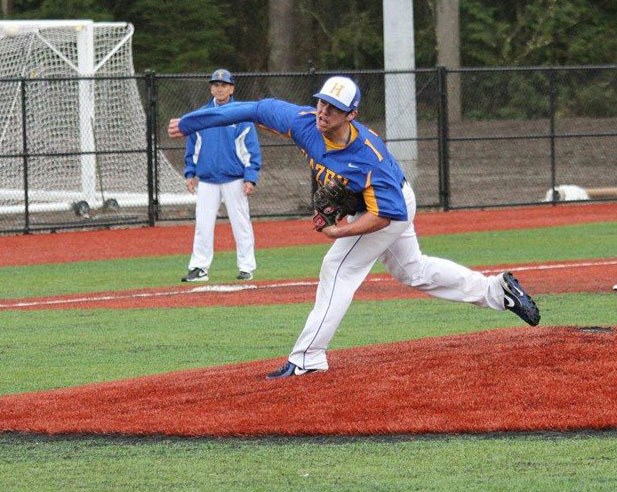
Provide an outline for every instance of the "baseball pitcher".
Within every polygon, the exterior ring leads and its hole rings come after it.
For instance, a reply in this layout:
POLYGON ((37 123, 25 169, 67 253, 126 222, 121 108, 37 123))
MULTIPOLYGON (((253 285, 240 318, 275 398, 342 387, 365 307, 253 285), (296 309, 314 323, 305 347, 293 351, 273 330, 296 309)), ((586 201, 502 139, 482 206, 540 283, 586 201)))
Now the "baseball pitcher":
POLYGON ((315 228, 334 241, 322 262, 315 303, 285 365, 267 375, 268 379, 288 378, 328 369, 327 349, 357 290, 378 259, 399 282, 439 298, 468 303, 501 311, 509 309, 533 327, 539 323, 540 313, 535 303, 510 272, 492 276, 486 276, 448 260, 427 256, 421 252, 413 225, 416 208, 415 196, 398 163, 376 133, 356 121, 361 95, 357 83, 346 77, 336 76, 328 79, 315 97, 317 101, 315 108, 273 99, 242 103, 231 103, 222 107, 196 111, 170 121, 168 132, 171 137, 179 138, 202 129, 247 121, 262 125, 291 139, 306 156, 314 178, 322 191, 315 198, 315 228), (322 195, 331 196, 331 203, 325 203, 322 195))

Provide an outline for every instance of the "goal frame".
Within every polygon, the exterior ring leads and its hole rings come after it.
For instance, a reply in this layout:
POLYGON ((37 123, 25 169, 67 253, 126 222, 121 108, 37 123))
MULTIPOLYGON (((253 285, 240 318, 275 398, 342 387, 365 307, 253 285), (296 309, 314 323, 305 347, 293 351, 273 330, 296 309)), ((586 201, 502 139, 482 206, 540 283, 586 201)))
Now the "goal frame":
MULTIPOLYGON (((69 191, 39 189, 28 189, 27 197, 38 202, 26 204, 26 189, 0 189, 0 199, 11 200, 24 200, 22 205, 0 205, 0 213, 23 213, 27 210, 31 212, 51 212, 75 209, 76 203, 86 202, 87 209, 105 207, 104 190, 97 191, 97 147, 95 134, 96 104, 94 93, 97 71, 132 38, 134 31, 133 25, 127 22, 99 22, 84 20, 23 20, 0 21, 0 37, 33 34, 56 56, 64 62, 78 81, 79 134, 80 154, 80 188, 69 191), (50 28, 64 28, 75 29, 77 45, 77 63, 69 59, 39 32, 50 28), (127 29, 126 33, 96 64, 95 55, 95 27, 123 27, 127 29)), ((113 198, 120 207, 148 206, 148 192, 142 192, 113 192, 113 198)), ((163 193, 157 198, 160 204, 186 204, 195 203, 193 195, 177 193, 163 193)), ((27 74, 22 71, 15 79, 22 78, 28 80, 27 74)), ((131 63, 126 75, 134 75, 134 70, 131 63)))

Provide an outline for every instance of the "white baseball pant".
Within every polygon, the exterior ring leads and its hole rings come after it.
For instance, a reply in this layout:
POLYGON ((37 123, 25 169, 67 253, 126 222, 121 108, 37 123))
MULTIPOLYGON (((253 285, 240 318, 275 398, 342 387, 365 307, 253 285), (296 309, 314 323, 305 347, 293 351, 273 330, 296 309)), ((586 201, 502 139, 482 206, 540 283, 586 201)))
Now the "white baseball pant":
POLYGON ((248 197, 244 194, 242 178, 223 184, 213 184, 199 181, 196 196, 196 221, 192 255, 189 264, 189 269, 198 268, 209 270, 213 259, 214 251, 214 232, 217 217, 222 201, 225 205, 236 245, 237 266, 240 271, 253 272, 256 268, 256 261, 254 251, 254 235, 250 215, 248 197))
POLYGON ((399 282, 418 289, 438 298, 469 303, 498 310, 504 310, 504 295, 499 276, 486 276, 448 260, 423 255, 420 250, 413 224, 416 208, 415 196, 410 186, 406 183, 403 189, 408 211, 408 221, 393 221, 384 229, 368 234, 337 239, 323 259, 315 304, 289 357, 291 362, 303 369, 328 369, 326 350, 353 299, 355 293, 370 271, 378 258, 387 269, 399 282))

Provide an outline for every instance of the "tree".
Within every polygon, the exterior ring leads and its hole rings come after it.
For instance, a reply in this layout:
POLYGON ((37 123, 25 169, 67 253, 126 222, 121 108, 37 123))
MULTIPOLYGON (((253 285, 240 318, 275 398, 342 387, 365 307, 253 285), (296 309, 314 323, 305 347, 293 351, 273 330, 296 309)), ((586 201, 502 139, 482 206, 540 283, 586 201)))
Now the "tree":
POLYGON ((48 0, 38 1, 34 0, 26 1, 14 0, 14 17, 20 19, 89 19, 97 21, 107 21, 112 20, 111 14, 105 7, 101 5, 95 0, 48 0))
POLYGON ((463 51, 462 61, 464 66, 539 65, 611 64, 617 60, 617 43, 612 26, 617 25, 617 8, 613 2, 598 0, 536 0, 532 2, 516 0, 500 6, 489 0, 466 0, 461 3, 463 51))
MULTIPOLYGON (((305 70, 310 59, 318 69, 328 70, 383 68, 382 2, 375 0, 271 0, 270 7, 277 5, 284 7, 282 19, 262 0, 14 0, 1 0, 4 16, 16 19, 87 19, 131 22, 135 25, 134 60, 138 71, 150 68, 165 72, 204 72, 221 65, 231 67, 236 71, 265 71, 287 66, 295 70, 305 70), (279 38, 289 44, 271 44, 274 50, 286 50, 270 54, 269 41, 279 38), (288 33, 268 33, 269 26, 283 27, 288 33), (280 20, 268 23, 270 14, 280 20)), ((613 33, 617 22, 617 2, 605 0, 511 0, 502 3, 490 0, 460 0, 460 50, 462 66, 609 64, 617 62, 617 38, 613 33)), ((437 36, 437 5, 447 0, 414 0, 414 20, 416 67, 432 67, 438 63, 437 36)))
POLYGON ((319 69, 344 69, 379 68, 383 67, 383 33, 382 10, 381 2, 361 0, 351 0, 347 2, 333 2, 325 0, 301 1, 303 15, 310 16, 313 20, 313 31, 306 36, 314 46, 312 59, 316 62, 319 69))
POLYGON ((293 67, 293 39, 294 27, 293 4, 293 0, 269 0, 269 38, 269 47, 268 70, 271 72, 291 71, 293 67))
POLYGON ((233 18, 226 17, 216 1, 210 0, 177 0, 173 1, 151 0, 134 0, 130 2, 117 3, 119 10, 114 11, 114 17, 119 20, 125 20, 133 23, 135 30, 133 43, 135 56, 135 70, 153 69, 158 72, 185 73, 207 72, 218 66, 232 66, 236 60, 235 51, 227 35, 226 29, 233 24, 233 18))
POLYGON ((236 63, 232 68, 236 71, 267 71, 269 52, 268 45, 268 9, 264 8, 265 0, 229 0, 223 10, 225 17, 234 18, 234 23, 226 28, 229 41, 235 52, 236 63))
POLYGON ((2 0, 1 3, 2 13, 4 18, 10 17, 12 13, 13 7, 13 0, 2 0))
POLYGON ((134 51, 134 64, 137 72, 152 69, 161 72, 199 72, 208 71, 219 65, 235 64, 236 60, 236 52, 227 35, 227 28, 234 23, 233 17, 225 15, 222 9, 215 0, 30 0, 14 0, 14 18, 33 19, 91 19, 97 21, 109 21, 130 22, 136 27, 133 41, 134 51))
MULTIPOLYGON (((437 41, 438 65, 446 67, 450 69, 456 69, 460 68, 460 42, 459 19, 459 0, 437 0, 437 41)), ((460 73, 449 73, 447 88, 448 98, 448 114, 451 121, 460 121, 462 114, 461 91, 461 86, 460 73)))

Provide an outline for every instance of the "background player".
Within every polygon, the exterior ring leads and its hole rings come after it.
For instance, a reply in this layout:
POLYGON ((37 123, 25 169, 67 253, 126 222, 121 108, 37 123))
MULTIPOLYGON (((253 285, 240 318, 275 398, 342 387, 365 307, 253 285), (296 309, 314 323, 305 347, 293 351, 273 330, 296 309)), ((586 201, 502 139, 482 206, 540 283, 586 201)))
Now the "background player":
MULTIPOLYGON (((225 204, 236 245, 237 264, 239 271, 237 278, 241 280, 251 280, 256 266, 254 250, 254 235, 250 217, 248 197, 252 194, 258 181, 261 164, 261 154, 256 128, 252 123, 243 122, 225 126, 200 130, 190 135, 186 143, 184 174, 188 191, 197 194, 195 214, 196 222, 192 255, 190 259, 188 274, 182 278, 182 282, 205 281, 209 280, 208 272, 213 259, 215 222, 222 200, 225 204)), ((218 69, 213 72, 209 82, 212 97, 202 109, 220 107, 233 101, 235 79, 227 69, 218 69)))
POLYGON ((316 97, 316 108, 300 106, 276 99, 265 99, 257 102, 235 103, 219 108, 200 110, 170 121, 168 131, 171 137, 178 138, 203 129, 245 121, 253 121, 291 138, 307 158, 315 180, 322 185, 336 175, 357 196, 357 212, 354 216, 322 229, 322 233, 335 240, 322 262, 315 304, 287 361, 282 367, 267 375, 268 380, 328 370, 326 350, 349 306, 356 291, 378 258, 398 281, 440 298, 468 303, 497 310, 509 309, 531 325, 539 324, 540 315, 536 304, 509 272, 494 276, 486 276, 448 260, 427 256, 421 253, 413 224, 416 208, 415 196, 395 158, 389 153, 383 141, 373 132, 356 121, 361 91, 350 78, 336 76, 328 79, 316 97))

